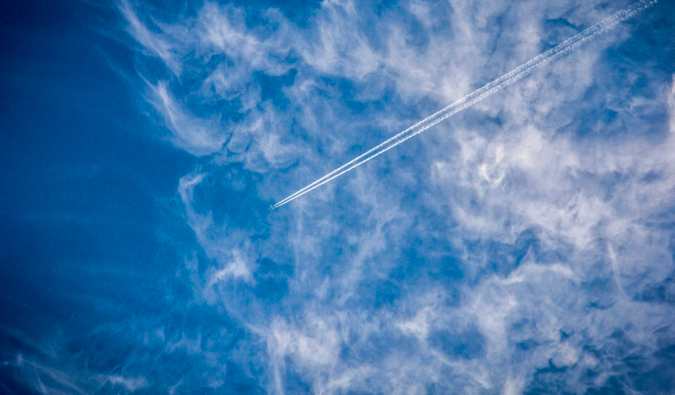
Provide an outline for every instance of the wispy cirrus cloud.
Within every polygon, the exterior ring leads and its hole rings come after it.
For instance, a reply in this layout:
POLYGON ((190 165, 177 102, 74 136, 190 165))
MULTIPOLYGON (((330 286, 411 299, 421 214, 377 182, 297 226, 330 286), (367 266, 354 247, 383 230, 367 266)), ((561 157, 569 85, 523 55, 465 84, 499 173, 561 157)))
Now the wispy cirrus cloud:
MULTIPOLYGON (((238 226, 231 218, 194 227, 196 235, 224 236, 200 243, 207 253, 233 251, 231 258, 214 261, 215 268, 200 280, 211 287, 210 300, 223 300, 231 314, 240 315, 242 297, 255 312, 242 320, 266 345, 268 358, 256 359, 265 368, 267 389, 278 393, 303 387, 318 392, 419 390, 521 392, 559 376, 574 378, 566 388, 577 392, 604 386, 611 372, 627 369, 623 357, 639 351, 648 361, 640 370, 661 364, 655 342, 668 327, 669 305, 658 304, 642 310, 646 290, 669 279, 670 245, 661 229, 645 225, 645 219, 672 209, 662 200, 671 188, 667 124, 659 123, 660 132, 608 141, 587 131, 625 128, 621 121, 594 123, 575 120, 593 107, 573 107, 597 87, 597 76, 613 66, 602 57, 605 47, 619 44, 608 37, 474 109, 408 149, 414 161, 400 155, 375 164, 344 183, 325 190, 286 213, 276 213, 266 240, 249 236, 234 239, 221 232, 238 226), (619 352, 616 333, 635 346, 619 352), (266 285, 274 295, 274 302, 259 293, 266 285), (314 212, 324 206, 332 207, 330 214, 314 212), (582 377, 587 370, 596 372, 593 380, 582 377), (556 377, 545 369, 565 370, 556 377)), ((199 86, 197 96, 236 101, 237 119, 230 130, 247 135, 248 147, 234 155, 224 150, 216 156, 221 164, 243 161, 246 170, 279 174, 258 188, 263 197, 287 184, 288 173, 308 180, 308 169, 331 168, 325 159, 341 161, 350 144, 377 142, 378 136, 401 129, 443 101, 458 97, 496 73, 504 71, 607 15, 596 5, 524 3, 520 5, 412 2, 378 10, 356 2, 326 2, 317 10, 308 27, 300 29, 275 10, 263 13, 267 25, 249 26, 241 9, 208 4, 183 26, 200 26, 198 44, 191 46, 196 56, 185 63, 225 56, 199 86), (253 116, 280 120, 263 128, 241 130, 253 116), (256 78, 258 72, 279 79, 275 81, 256 78)), ((656 87, 640 99, 624 96, 612 105, 663 113, 670 93, 656 87)), ((182 196, 188 212, 201 209, 197 198, 182 196)), ((618 37, 627 39, 626 26, 621 26, 618 37)))

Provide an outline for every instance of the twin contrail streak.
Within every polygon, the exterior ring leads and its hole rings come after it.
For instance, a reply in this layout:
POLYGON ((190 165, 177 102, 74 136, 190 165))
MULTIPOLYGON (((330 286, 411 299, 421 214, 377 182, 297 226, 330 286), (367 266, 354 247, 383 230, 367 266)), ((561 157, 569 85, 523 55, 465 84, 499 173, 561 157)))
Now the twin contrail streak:
POLYGON ((641 0, 601 21, 572 37, 480 88, 408 128, 308 185, 275 204, 270 208, 275 209, 344 174, 442 121, 522 79, 537 70, 565 55, 629 18, 655 4, 659 0, 641 0))

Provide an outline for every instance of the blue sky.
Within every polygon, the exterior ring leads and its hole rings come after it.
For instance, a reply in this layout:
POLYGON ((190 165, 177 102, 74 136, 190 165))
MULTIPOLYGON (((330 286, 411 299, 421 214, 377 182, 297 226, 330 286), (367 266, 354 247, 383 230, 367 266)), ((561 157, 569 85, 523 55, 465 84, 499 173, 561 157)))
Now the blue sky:
POLYGON ((160 2, 147 0, 41 2, 7 1, 0 8, 0 308, 0 393, 263 393, 286 394, 471 393, 500 394, 575 393, 670 393, 675 386, 675 206, 672 199, 675 188, 675 4, 663 0, 562 58, 345 175, 271 212, 269 206, 393 135, 632 3, 624 0, 480 1, 469 0, 372 2, 331 0, 321 2, 237 1, 160 2))

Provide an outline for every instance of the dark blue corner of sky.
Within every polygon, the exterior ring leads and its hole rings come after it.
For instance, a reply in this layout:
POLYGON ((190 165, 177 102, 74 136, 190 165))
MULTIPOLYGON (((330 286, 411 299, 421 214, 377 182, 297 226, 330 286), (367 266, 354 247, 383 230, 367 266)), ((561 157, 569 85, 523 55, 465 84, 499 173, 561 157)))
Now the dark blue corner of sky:
MULTIPOLYGON (((158 295, 163 294, 158 279, 176 263, 177 256, 159 244, 157 233, 177 231, 163 229, 165 214, 181 216, 176 207, 157 202, 171 202, 180 176, 194 165, 187 155, 157 141, 152 137, 159 127, 139 112, 123 74, 133 73, 133 57, 119 42, 96 32, 96 26, 111 10, 75 1, 6 0, 0 3, 0 307, 0 356, 4 361, 26 346, 16 336, 17 331, 39 337, 64 325, 87 334, 98 316, 133 312, 133 306, 156 308, 158 295)), ((0 366, 0 382, 10 380, 12 373, 0 366)))

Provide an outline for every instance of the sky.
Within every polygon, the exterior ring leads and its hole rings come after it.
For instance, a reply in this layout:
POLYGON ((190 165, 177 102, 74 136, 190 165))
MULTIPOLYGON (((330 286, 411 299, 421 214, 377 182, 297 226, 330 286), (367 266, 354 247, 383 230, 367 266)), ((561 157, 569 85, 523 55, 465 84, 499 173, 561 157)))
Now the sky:
POLYGON ((669 394, 675 387, 675 265, 675 2, 662 0, 537 71, 346 174, 272 211, 270 206, 401 131, 631 4, 628 0, 279 1, 8 0, 0 6, 0 390, 8 394, 538 394, 542 393, 669 394))

